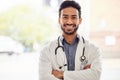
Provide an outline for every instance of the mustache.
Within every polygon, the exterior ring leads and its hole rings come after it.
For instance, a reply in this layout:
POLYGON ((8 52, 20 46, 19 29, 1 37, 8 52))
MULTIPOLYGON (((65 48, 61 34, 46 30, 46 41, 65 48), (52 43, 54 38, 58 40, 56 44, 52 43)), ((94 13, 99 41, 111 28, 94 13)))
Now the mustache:
POLYGON ((76 24, 65 24, 62 26, 71 26, 76 27, 76 24))

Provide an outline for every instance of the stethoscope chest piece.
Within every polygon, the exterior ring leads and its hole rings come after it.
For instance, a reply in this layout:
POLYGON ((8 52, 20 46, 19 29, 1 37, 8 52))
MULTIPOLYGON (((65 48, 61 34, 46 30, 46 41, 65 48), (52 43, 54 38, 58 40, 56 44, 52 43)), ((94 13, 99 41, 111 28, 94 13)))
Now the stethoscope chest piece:
POLYGON ((82 62, 87 59, 86 58, 85 56, 81 56, 80 59, 81 63, 82 62))
POLYGON ((80 61, 81 59, 81 64, 84 65, 85 65, 89 62, 88 61, 85 56, 81 56, 80 61))

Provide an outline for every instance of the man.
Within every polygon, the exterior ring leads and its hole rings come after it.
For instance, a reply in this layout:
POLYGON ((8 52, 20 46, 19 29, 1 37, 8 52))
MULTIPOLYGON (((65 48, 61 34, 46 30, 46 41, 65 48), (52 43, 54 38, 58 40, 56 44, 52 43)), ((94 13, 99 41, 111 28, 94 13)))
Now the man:
POLYGON ((40 75, 40 80, 98 80, 100 79, 101 71, 101 61, 100 52, 98 48, 83 38, 82 36, 78 35, 77 30, 79 26, 79 23, 80 25, 82 20, 81 15, 81 8, 79 4, 77 2, 69 0, 65 0, 67 1, 62 1, 64 2, 60 5, 59 12, 59 18, 58 20, 60 25, 63 32, 61 36, 59 36, 57 40, 53 41, 41 51, 40 58, 39 69, 40 75))

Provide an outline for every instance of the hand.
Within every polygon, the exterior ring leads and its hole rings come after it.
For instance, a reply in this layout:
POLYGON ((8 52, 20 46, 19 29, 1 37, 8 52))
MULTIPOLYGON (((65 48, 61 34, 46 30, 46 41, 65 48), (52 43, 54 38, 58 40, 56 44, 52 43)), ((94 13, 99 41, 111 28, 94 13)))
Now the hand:
POLYGON ((63 79, 63 74, 64 72, 63 71, 53 70, 52 69, 52 74, 56 77, 60 79, 63 79))
POLYGON ((90 69, 91 65, 92 64, 89 64, 87 65, 82 69, 90 69))

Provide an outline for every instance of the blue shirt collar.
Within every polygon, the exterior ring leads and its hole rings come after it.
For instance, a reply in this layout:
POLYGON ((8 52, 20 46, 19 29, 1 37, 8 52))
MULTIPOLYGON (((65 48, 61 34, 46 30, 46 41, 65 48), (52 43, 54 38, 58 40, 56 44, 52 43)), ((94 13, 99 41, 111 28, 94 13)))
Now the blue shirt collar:
MULTIPOLYGON (((77 36, 74 41, 73 44, 80 41, 80 37, 77 33, 77 36)), ((65 42, 67 43, 67 42, 63 36, 63 34, 60 39, 63 45, 64 41, 65 42)), ((68 44, 69 44, 70 43, 68 43, 68 44)))

